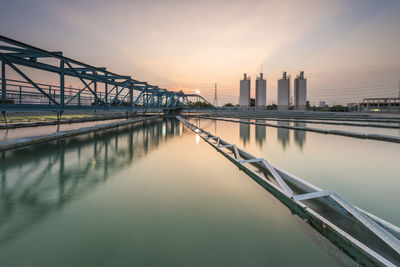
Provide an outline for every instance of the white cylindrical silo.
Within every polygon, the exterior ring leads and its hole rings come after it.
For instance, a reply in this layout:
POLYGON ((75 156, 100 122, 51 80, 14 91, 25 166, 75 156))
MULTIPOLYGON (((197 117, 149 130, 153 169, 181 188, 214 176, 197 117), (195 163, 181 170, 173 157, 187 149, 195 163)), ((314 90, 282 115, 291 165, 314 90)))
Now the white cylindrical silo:
POLYGON ((244 77, 243 80, 240 81, 240 98, 239 103, 240 107, 245 108, 249 108, 250 106, 250 78, 247 77, 246 73, 244 73, 244 77))
POLYGON ((289 104, 290 98, 290 78, 287 77, 286 72, 283 72, 283 76, 282 79, 278 80, 278 99, 277 104, 278 102, 278 110, 288 110, 289 108, 290 102, 289 104))
POLYGON ((301 71, 299 76, 297 76, 294 82, 294 92, 295 106, 296 110, 306 110, 307 100, 307 81, 304 77, 304 73, 305 72, 301 71))
POLYGON ((267 80, 263 79, 263 73, 260 73, 260 75, 261 76, 257 77, 256 84, 256 99, 255 97, 256 107, 258 109, 265 109, 266 107, 266 81, 267 80))

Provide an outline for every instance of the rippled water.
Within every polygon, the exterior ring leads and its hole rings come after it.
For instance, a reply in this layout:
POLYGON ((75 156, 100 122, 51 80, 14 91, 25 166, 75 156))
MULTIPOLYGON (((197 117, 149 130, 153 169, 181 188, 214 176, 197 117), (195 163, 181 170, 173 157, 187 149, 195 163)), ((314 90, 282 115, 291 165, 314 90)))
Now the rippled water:
MULTIPOLYGON (((328 266, 353 264, 348 258, 262 188, 215 150, 175 120, 159 120, 140 125, 124 127, 3 153, 1 159, 0 266, 265 266, 284 266, 301 265, 328 266)), ((226 132, 229 138, 235 135, 240 138, 238 125, 217 123, 219 133, 226 132)), ((258 137, 251 146, 258 149, 260 141, 258 137)), ((211 122, 204 121, 205 126, 211 122)))

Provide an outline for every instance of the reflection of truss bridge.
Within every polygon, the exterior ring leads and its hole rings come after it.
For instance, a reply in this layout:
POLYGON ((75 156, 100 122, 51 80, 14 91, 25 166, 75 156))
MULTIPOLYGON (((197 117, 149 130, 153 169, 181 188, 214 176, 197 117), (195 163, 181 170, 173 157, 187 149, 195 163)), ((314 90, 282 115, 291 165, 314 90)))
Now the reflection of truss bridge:
POLYGON ((73 200, 80 197, 108 179, 120 170, 146 155, 150 151, 155 149, 171 137, 180 132, 179 123, 174 120, 167 121, 159 120, 154 120, 138 124, 108 130, 42 144, 34 152, 28 149, 3 152, 0 170, 0 194, 1 198, 0 213, 0 246, 55 211, 59 210, 73 200))
POLYGON ((1 91, 1 111, 12 110, 49 110, 60 111, 76 109, 94 110, 99 109, 118 109, 130 111, 140 110, 149 111, 147 110, 157 111, 175 109, 185 107, 189 97, 199 97, 208 103, 205 99, 197 95, 171 91, 133 79, 129 76, 124 76, 107 71, 104 67, 95 67, 63 56, 63 52, 51 52, 16 41, 0 35, 1 91), (40 70, 42 75, 55 74, 59 77, 59 85, 52 85, 34 82, 30 72, 40 70), (65 87, 66 79, 74 79, 82 84, 82 88, 65 87), (10 79, 6 77, 6 71, 11 70, 24 80, 10 79))

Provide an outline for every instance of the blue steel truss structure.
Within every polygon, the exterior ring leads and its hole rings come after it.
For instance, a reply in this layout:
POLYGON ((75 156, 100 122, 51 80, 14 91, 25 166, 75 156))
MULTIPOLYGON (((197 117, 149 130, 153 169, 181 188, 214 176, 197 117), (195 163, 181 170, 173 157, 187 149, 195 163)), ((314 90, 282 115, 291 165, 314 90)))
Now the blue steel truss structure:
POLYGON ((0 35, 1 91, 1 103, 0 108, 3 113, 10 110, 22 111, 33 110, 49 110, 60 112, 67 110, 88 110, 109 109, 131 111, 162 111, 187 107, 190 97, 210 103, 198 94, 186 94, 181 91, 177 92, 167 90, 130 77, 110 72, 103 67, 95 67, 64 56, 62 52, 50 52, 0 35), (52 85, 36 82, 28 76, 31 69, 54 73, 59 76, 59 85, 52 85), (68 76, 76 78, 82 83, 82 88, 65 87, 65 80, 68 76), (10 79, 6 77, 6 68, 18 74, 23 80, 10 79))

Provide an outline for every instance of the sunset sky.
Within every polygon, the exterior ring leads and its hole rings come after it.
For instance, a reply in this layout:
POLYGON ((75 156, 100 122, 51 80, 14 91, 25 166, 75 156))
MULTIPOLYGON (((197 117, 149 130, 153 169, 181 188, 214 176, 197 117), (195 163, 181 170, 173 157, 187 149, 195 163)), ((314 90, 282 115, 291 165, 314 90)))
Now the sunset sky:
POLYGON ((125 75, 170 89, 193 93, 197 90, 210 101, 213 97, 214 83, 218 83, 219 105, 228 102, 238 103, 239 81, 246 71, 252 78, 252 90, 261 65, 267 81, 267 104, 276 102, 277 80, 285 70, 293 77, 302 69, 308 79, 308 93, 310 102, 317 105, 319 100, 327 100, 331 103, 343 103, 359 101, 364 97, 398 96, 400 75, 400 0, 350 0, 314 1, 302 0, 284 1, 280 0, 248 1, 127 1, 83 1, 64 1, 50 0, 34 1, 2 0, 0 11, 0 34, 52 51, 63 51, 66 56, 125 75))

